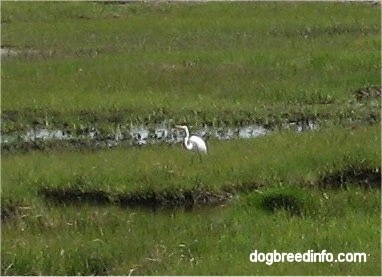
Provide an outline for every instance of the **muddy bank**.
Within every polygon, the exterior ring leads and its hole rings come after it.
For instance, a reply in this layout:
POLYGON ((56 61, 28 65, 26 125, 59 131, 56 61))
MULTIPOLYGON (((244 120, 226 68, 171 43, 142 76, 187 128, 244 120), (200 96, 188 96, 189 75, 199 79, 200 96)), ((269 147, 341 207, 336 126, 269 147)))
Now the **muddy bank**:
POLYGON ((107 193, 101 190, 83 190, 76 188, 54 188, 44 187, 39 190, 38 194, 50 203, 57 205, 80 205, 84 204, 99 205, 115 205, 127 208, 140 208, 152 210, 162 209, 181 208, 188 210, 201 206, 213 206, 225 203, 232 198, 232 194, 225 191, 213 191, 206 189, 201 189, 197 188, 184 190, 182 189, 168 189, 161 191, 148 190, 146 191, 139 191, 128 193, 118 193, 120 194, 107 193))
POLYGON ((318 187, 325 189, 336 189, 347 188, 352 185, 358 186, 362 188, 369 189, 373 188, 376 189, 381 189, 381 168, 372 168, 364 166, 350 165, 348 167, 324 174, 319 178, 318 183, 318 187))
MULTIPOLYGON (((196 187, 189 189, 173 189, 155 190, 151 189, 120 193, 107 192, 100 189, 83 189, 74 185, 65 188, 61 187, 43 187, 39 189, 39 195, 49 202, 61 205, 71 204, 78 205, 85 203, 97 205, 115 205, 133 208, 140 207, 154 210, 162 208, 180 208, 191 209, 194 207, 209 205, 219 205, 227 202, 233 198, 237 193, 247 193, 268 187, 258 182, 254 181, 247 183, 228 184, 217 189, 213 189, 206 187, 196 187)), ((381 189, 381 168, 372 168, 365 166, 361 166, 349 165, 348 167, 333 172, 329 171, 321 176, 313 186, 322 189, 345 189, 351 186, 357 186, 366 189, 381 189)), ((272 211, 280 209, 284 209, 296 215, 303 212, 301 201, 298 199, 298 195, 294 195, 292 191, 286 189, 283 193, 264 195, 263 201, 260 206, 265 210, 272 211)))
MULTIPOLYGON (((41 186, 37 191, 37 195, 51 205, 64 206, 70 205, 79 206, 84 205, 107 206, 111 205, 123 208, 136 208, 151 211, 182 209, 186 211, 192 211, 231 203, 238 195, 242 196, 256 192, 255 197, 244 201, 249 208, 261 209, 272 213, 283 210, 293 216, 304 216, 315 210, 312 200, 311 195, 307 193, 308 189, 331 190, 346 189, 357 187, 364 189, 381 190, 381 168, 372 168, 365 165, 353 165, 334 171, 329 170, 321 174, 314 183, 297 183, 290 186, 280 187, 271 183, 267 184, 258 182, 254 180, 246 183, 230 183, 217 188, 213 188, 196 186, 191 188, 144 189, 127 192, 106 191, 100 188, 82 188, 80 183, 75 181, 67 186, 41 186)), ((12 196, 2 199, 1 216, 2 222, 27 215, 31 209, 28 205, 12 200, 12 196)))

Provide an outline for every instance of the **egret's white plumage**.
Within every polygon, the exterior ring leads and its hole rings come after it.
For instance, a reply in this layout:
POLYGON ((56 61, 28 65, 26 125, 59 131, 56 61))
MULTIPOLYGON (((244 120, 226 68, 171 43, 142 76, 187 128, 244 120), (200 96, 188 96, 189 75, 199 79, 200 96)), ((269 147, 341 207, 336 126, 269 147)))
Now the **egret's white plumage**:
POLYGON ((177 128, 183 129, 186 133, 186 135, 184 139, 184 144, 187 149, 193 151, 200 153, 207 154, 207 147, 205 142, 202 138, 195 135, 190 136, 188 127, 184 125, 176 125, 176 129, 177 128))

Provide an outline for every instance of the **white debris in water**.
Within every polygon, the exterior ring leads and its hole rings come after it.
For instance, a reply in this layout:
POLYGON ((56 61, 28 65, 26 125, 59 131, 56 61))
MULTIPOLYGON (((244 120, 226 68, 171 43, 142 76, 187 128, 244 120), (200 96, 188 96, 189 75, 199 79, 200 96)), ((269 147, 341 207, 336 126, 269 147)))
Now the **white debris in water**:
POLYGON ((1 48, 0 50, 0 54, 2 57, 7 56, 13 56, 18 55, 21 51, 13 49, 7 48, 1 48))
MULTIPOLYGON (((10 57, 19 55, 24 53, 29 55, 30 54, 39 54, 40 52, 40 51, 32 49, 19 50, 19 49, 3 47, 1 48, 0 49, 0 53, 1 57, 10 57)), ((49 54, 51 54, 50 51, 49 54)))
POLYGON ((155 136, 155 139, 160 140, 165 140, 168 136, 169 132, 166 128, 162 127, 158 127, 160 128, 156 128, 154 132, 155 136))
POLYGON ((121 129, 119 125, 116 129, 114 136, 114 140, 117 142, 118 141, 120 141, 124 139, 124 136, 121 130, 121 129))
POLYGON ((262 126, 254 125, 249 125, 251 126, 246 126, 239 129, 239 133, 238 137, 241 138, 253 138, 267 134, 268 131, 263 127, 262 126))
POLYGON ((27 132, 23 137, 22 135, 22 139, 27 142, 29 141, 44 140, 54 139, 59 140, 64 140, 72 138, 70 134, 58 129, 53 130, 49 130, 45 128, 41 128, 43 129, 32 129, 28 131, 27 132))
MULTIPOLYGON (((76 136, 71 135, 69 131, 57 129, 49 129, 45 127, 41 128, 35 128, 28 130, 25 134, 21 135, 16 133, 12 134, 3 134, 1 144, 18 143, 20 137, 24 142, 30 142, 52 140, 66 140, 71 139, 82 140, 82 139, 94 141, 96 145, 102 146, 113 147, 124 141, 130 141, 131 145, 139 145, 139 146, 161 142, 172 143, 183 143, 184 133, 177 129, 173 128, 171 124, 167 125, 163 123, 149 129, 147 126, 125 126, 119 125, 112 133, 102 134, 100 130, 94 127, 81 127, 81 134, 76 136)), ((204 126, 202 129, 196 130, 191 134, 196 134, 206 139, 211 137, 219 140, 238 139, 249 139, 254 138, 268 134, 271 130, 259 125, 247 125, 249 126, 216 128, 204 126)), ((291 122, 282 126, 281 129, 286 129, 298 132, 303 132, 318 129, 318 123, 312 120, 300 122, 291 122)))
POLYGON ((98 135, 98 130, 94 128, 91 128, 90 132, 88 133, 88 137, 91 139, 95 139, 98 135))
POLYGON ((235 133, 234 129, 230 128, 225 129, 223 128, 220 129, 215 131, 215 134, 214 132, 215 137, 221 140, 233 139, 235 133))
POLYGON ((282 129, 293 130, 291 131, 299 132, 303 132, 312 130, 316 130, 319 128, 319 124, 316 122, 312 120, 307 120, 309 121, 295 122, 290 122, 286 124, 283 124, 282 129))
POLYGON ((147 143, 147 141, 149 137, 149 131, 147 128, 141 127, 133 127, 130 131, 130 135, 131 135, 133 139, 132 143, 135 145, 139 145, 139 146, 148 144, 147 143))

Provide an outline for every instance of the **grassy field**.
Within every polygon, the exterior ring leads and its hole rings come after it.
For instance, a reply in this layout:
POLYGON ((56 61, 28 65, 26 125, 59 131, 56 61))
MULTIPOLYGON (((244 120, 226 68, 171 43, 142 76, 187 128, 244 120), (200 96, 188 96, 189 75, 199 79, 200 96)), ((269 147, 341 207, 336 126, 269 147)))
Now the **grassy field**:
POLYGON ((2 187, 1 202, 1 275, 377 275, 381 275, 380 211, 381 207, 380 54, 380 7, 364 3, 323 2, 158 3, 105 4, 101 2, 1 2, 2 18, 2 48, 20 52, 2 57, 2 134, 14 132, 20 135, 32 127, 59 128, 74 131, 85 126, 108 129, 131 124, 154 124, 167 121, 199 126, 234 126, 252 123, 268 124, 314 119, 320 128, 309 132, 275 131, 256 139, 208 140, 209 153, 200 160, 177 144, 160 144, 135 147, 120 145, 111 149, 77 149, 58 145, 5 152, 2 144, 1 171, 2 187), (363 252, 367 254, 367 262, 345 263, 252 263, 248 256, 255 250, 262 252, 322 252, 363 252))
MULTIPOLYGON (((4 113, 24 125, 3 124, 3 128, 21 128, 47 113, 53 122, 77 123, 83 116, 85 121, 94 118, 96 122, 112 120, 122 123, 138 120, 145 121, 173 117, 196 123, 230 121, 235 114, 246 112, 247 116, 259 119, 282 116, 293 117, 295 113, 311 116, 327 115, 334 120, 344 114, 350 116, 361 108, 356 105, 348 106, 356 89, 380 84, 380 32, 379 9, 363 3, 344 4, 340 3, 210 3, 190 4, 178 3, 111 5, 96 3, 15 3, 3 3, 2 45, 22 51, 20 55, 2 59, 2 106, 4 113), (16 120, 13 112, 17 111, 16 120)), ((379 113, 379 107, 370 108, 366 116, 372 112, 379 113)))
POLYGON ((3 224, 3 237, 2 268, 6 274, 126 274, 135 269, 134 274, 228 274, 232 275, 251 274, 363 274, 378 275, 380 262, 380 193, 378 179, 380 167, 379 126, 351 130, 329 130, 302 135, 287 133, 249 141, 211 142, 211 153, 202 163, 191 163, 190 156, 179 148, 170 148, 165 152, 158 146, 136 149, 118 149, 111 151, 56 153, 32 153, 3 159, 3 203, 9 216, 3 224), (151 192, 157 192, 159 201, 163 190, 171 195, 172 201, 183 191, 203 187, 199 194, 207 198, 229 188, 234 197, 216 207, 195 207, 191 210, 165 208, 154 210, 131 209, 118 202, 100 203, 95 193, 93 198, 85 197, 86 193, 103 191, 115 199, 128 193, 142 198, 143 208, 148 206, 144 199, 151 192), (302 252, 312 249, 317 252, 325 249, 330 252, 365 252, 369 254, 367 263, 344 264, 338 263, 314 264, 276 264, 272 266, 249 263, 248 257, 253 248, 259 251, 302 252), (48 187, 60 192, 59 199, 53 198, 46 203, 38 192, 48 187), (327 178, 331 175, 344 177, 346 189, 338 189, 338 183, 327 178), (82 199, 71 199, 69 193, 74 189, 80 189, 82 199), (366 184, 360 174, 364 174, 368 171, 370 184, 366 184), (253 183, 257 189, 253 193, 253 183))

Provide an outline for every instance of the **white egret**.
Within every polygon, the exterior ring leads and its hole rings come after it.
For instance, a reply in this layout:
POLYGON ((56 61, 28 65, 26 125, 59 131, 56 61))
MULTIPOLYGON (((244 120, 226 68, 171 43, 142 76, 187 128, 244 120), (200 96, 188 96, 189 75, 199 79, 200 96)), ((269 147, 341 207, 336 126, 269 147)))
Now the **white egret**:
POLYGON ((200 154, 203 153, 203 154, 207 154, 207 147, 205 142, 201 137, 194 135, 190 136, 188 127, 185 125, 177 125, 174 127, 181 129, 182 129, 185 131, 186 135, 184 139, 184 144, 187 150, 189 150, 197 152, 199 155, 200 160, 201 158, 200 154))

